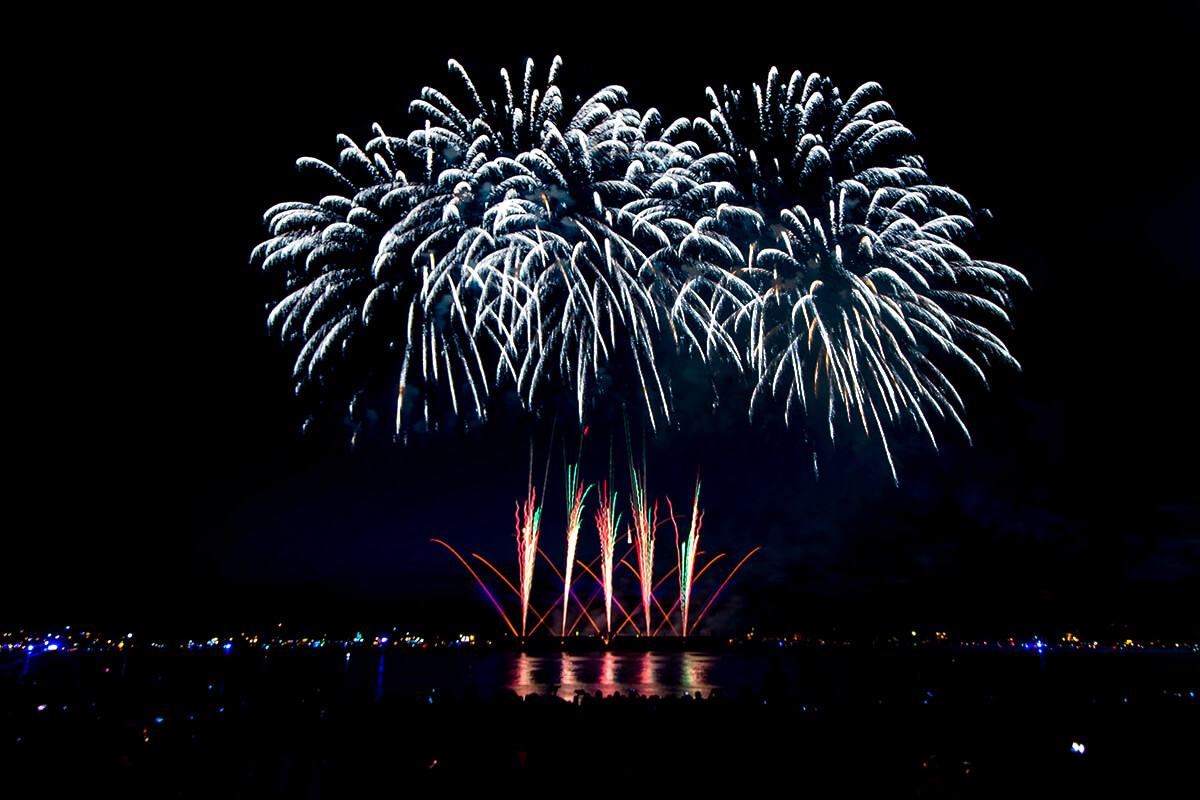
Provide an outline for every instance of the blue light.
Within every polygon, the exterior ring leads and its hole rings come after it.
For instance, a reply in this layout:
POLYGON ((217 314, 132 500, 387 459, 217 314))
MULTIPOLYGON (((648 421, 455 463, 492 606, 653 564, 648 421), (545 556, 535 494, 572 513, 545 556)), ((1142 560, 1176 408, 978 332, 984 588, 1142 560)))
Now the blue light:
POLYGON ((232 642, 227 642, 224 646, 225 651, 228 653, 232 648, 232 642))

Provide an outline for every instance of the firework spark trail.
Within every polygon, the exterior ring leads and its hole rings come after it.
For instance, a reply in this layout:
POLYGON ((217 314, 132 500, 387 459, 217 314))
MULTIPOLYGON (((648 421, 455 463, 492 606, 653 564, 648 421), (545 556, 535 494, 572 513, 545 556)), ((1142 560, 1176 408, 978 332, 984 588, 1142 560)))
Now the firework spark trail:
MULTIPOLYGON (((717 561, 726 556, 726 554, 722 553, 715 556, 702 568, 694 574, 692 582, 693 584, 700 579, 707 570, 717 561)), ((667 611, 665 616, 669 617, 680 605, 680 601, 677 600, 667 611)), ((656 634, 666 624, 665 620, 656 629, 656 634)), ((697 554, 703 554, 702 550, 697 554)), ((674 568, 670 574, 674 574, 674 568)))
POLYGON ((726 579, 713 594, 696 620, 697 625, 725 586, 733 576, 749 558, 761 549, 761 547, 756 547, 741 560, 734 568, 726 579))
POLYGON ((581 526, 583 502, 587 494, 591 489, 591 484, 585 488, 579 478, 579 463, 568 465, 566 471, 566 483, 568 510, 566 565, 564 571, 563 612, 562 635, 566 635, 568 603, 572 581, 571 579, 579 530, 581 526))
POLYGON ((617 496, 614 492, 610 497, 608 481, 602 484, 599 500, 599 508, 596 514, 596 522, 600 540, 602 585, 605 599, 606 618, 608 635, 612 636, 611 615, 613 596, 612 584, 613 578, 613 553, 620 521, 620 513, 614 514, 617 496))
MULTIPOLYGON (((596 632, 600 633, 599 627, 591 617, 588 611, 591 601, 590 597, 587 603, 581 601, 574 591, 574 585, 579 582, 579 577, 573 578, 568 584, 563 572, 559 570, 557 566, 551 558, 538 546, 537 551, 554 572, 559 581, 564 583, 568 588, 569 596, 574 597, 576 603, 580 606, 582 613, 567 632, 568 634, 578 623, 579 619, 586 617, 592 625, 596 632)), ((582 567, 590 574, 592 574, 588 566, 581 561, 576 561, 582 567)), ((553 608, 557 608, 556 604, 553 608)))
POLYGON ((637 572, 641 587, 641 598, 645 616, 646 634, 650 636, 650 612, 653 587, 654 534, 657 523, 657 501, 651 510, 646 503, 644 474, 639 474, 631 462, 631 473, 632 493, 631 502, 638 567, 637 572))
MULTIPOLYGON (((475 553, 470 554, 490 568, 513 592, 519 601, 522 593, 492 564, 486 559, 475 553)), ((535 607, 531 604, 527 607, 534 615, 538 617, 538 621, 533 630, 528 631, 531 636, 549 615, 553 609, 553 607, 547 610, 544 614, 540 614, 535 607)), ((514 635, 516 635, 515 629, 513 629, 514 635)))
MULTIPOLYGON (((673 604, 669 610, 665 610, 654 593, 658 592, 662 585, 676 573, 678 567, 672 567, 667 574, 658 579, 651 589, 651 597, 662 616, 662 620, 649 635, 655 636, 665 626, 669 626, 673 632, 678 633, 670 619, 670 614, 677 607, 678 603, 673 604)), ((619 562, 626 566, 635 577, 640 577, 637 569, 624 558, 619 562)), ((641 602, 634 609, 635 615, 642 607, 641 602)), ((624 627, 624 622, 618 632, 624 627)))
POLYGON ((523 509, 519 503, 515 514, 519 575, 521 587, 522 621, 522 636, 526 636, 527 615, 534 568, 538 551, 537 544, 540 527, 542 508, 535 503, 536 493, 532 483, 532 453, 531 455, 531 472, 528 487, 528 494, 523 509))
MULTIPOLYGON (((591 562, 585 564, 582 560, 577 562, 578 566, 588 575, 592 578, 596 585, 588 596, 586 601, 581 601, 572 588, 572 594, 581 608, 581 613, 567 631, 567 636, 572 633, 582 620, 586 617, 598 635, 605 636, 604 632, 592 618, 589 612, 592 604, 603 591, 603 585, 591 568, 601 557, 596 555, 591 562)), ((576 584, 579 578, 575 580, 576 584)))
MULTIPOLYGON (((612 601, 624 617, 626 621, 624 621, 615 633, 611 631, 611 624, 609 628, 610 632, 608 638, 610 639, 618 633, 627 624, 634 624, 635 628, 637 623, 634 623, 631 615, 618 600, 614 597, 612 601)), ((592 571, 590 567, 581 563, 584 570, 599 584, 602 580, 592 571)))
POLYGON ((672 522, 675 532, 680 588, 680 604, 682 620, 682 636, 687 636, 691 586, 692 586, 694 566, 703 514, 698 508, 700 481, 698 476, 695 495, 690 529, 687 539, 681 543, 679 537, 679 531, 671 503, 667 500, 672 522))
MULTIPOLYGON (((494 572, 510 589, 519 602, 521 595, 520 591, 502 572, 484 557, 476 553, 470 554, 494 572)), ((535 609, 534 613, 537 613, 535 609)))
POLYGON ((503 610, 499 603, 476 573, 455 549, 443 541, 438 539, 431 539, 431 542, 435 542, 442 545, 448 549, 460 560, 488 597, 512 632, 515 637, 517 635, 514 627, 503 610))

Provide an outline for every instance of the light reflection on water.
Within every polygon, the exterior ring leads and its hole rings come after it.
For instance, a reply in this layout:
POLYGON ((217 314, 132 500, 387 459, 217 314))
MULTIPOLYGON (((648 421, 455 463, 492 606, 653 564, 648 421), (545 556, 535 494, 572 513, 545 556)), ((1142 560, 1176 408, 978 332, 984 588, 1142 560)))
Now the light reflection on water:
POLYGON ((707 696, 717 685, 709 682, 709 674, 718 657, 707 653, 619 653, 607 652, 601 655, 558 653, 533 655, 522 652, 513 656, 507 672, 506 687, 520 695, 557 693, 559 697, 569 699, 578 693, 594 694, 598 690, 605 696, 636 690, 639 694, 663 696, 702 692, 707 696))

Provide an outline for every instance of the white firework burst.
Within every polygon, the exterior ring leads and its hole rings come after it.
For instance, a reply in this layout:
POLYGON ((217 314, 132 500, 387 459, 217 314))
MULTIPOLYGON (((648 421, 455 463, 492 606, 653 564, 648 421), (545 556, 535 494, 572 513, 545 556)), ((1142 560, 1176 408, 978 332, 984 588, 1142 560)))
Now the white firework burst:
POLYGON ((387 381, 399 433, 419 403, 426 425, 435 425, 442 408, 485 418, 489 393, 502 386, 514 389, 528 409, 558 391, 569 391, 581 422, 614 370, 631 382, 616 391, 638 396, 652 427, 670 418, 673 408, 667 352, 708 365, 729 364, 746 377, 749 413, 776 399, 790 422, 799 409, 832 439, 845 424, 879 440, 892 465, 887 438, 894 425, 913 424, 936 443, 934 417, 947 418, 963 429, 962 402, 950 378, 1014 360, 992 328, 1007 325, 1011 289, 1026 282, 1016 269, 972 258, 964 249, 974 216, 964 196, 931 180, 911 132, 898 121, 877 83, 863 84, 845 100, 827 78, 795 72, 785 84, 775 69, 749 92, 708 90, 709 117, 663 124, 658 111, 630 108, 625 90, 613 85, 570 101, 559 86, 560 59, 555 58, 543 83, 528 60, 518 85, 501 69, 499 100, 485 99, 461 65, 451 60, 452 91, 425 88, 410 107, 419 124, 404 137, 387 136, 381 127, 363 148, 344 136, 337 166, 302 158, 299 166, 325 174, 341 191, 316 203, 284 203, 266 213, 271 238, 255 249, 252 260, 282 279, 285 292, 268 317, 269 329, 298 350, 293 373, 298 387, 353 394, 356 380, 387 381), (366 370, 347 356, 362 339, 366 370))

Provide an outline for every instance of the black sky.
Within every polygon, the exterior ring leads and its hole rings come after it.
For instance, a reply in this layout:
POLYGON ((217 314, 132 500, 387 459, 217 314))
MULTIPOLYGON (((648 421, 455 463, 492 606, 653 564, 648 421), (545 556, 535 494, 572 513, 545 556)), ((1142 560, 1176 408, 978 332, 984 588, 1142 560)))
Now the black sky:
MULTIPOLYGON (((461 60, 479 85, 490 87, 499 68, 565 57, 564 83, 581 95, 617 82, 635 107, 658 106, 667 118, 703 112, 705 85, 761 83, 771 65, 826 74, 845 92, 876 79, 924 153, 932 175, 993 213, 972 253, 1022 269, 1034 290, 1017 294, 1013 332, 1004 336, 1023 372, 991 372, 992 389, 965 388, 972 446, 943 429, 940 454, 914 436, 893 443, 901 480, 897 490, 874 449, 848 445, 822 465, 819 482, 795 437, 742 425, 741 410, 711 409, 708 398, 682 414, 684 427, 647 443, 651 493, 685 506, 698 468, 704 481, 705 549, 737 556, 761 546, 712 620, 727 630, 934 627, 974 632, 1068 631, 1194 632, 1200 578, 1192 305, 1199 277, 1195 228, 1200 212, 1193 125, 1195 6, 1109 18, 1018 9, 987 15, 966 4, 932 11, 759 11, 740 16, 597 12, 596 19, 450 15, 161 21, 156 30, 105 17, 59 38, 53 73, 31 58, 16 99, 24 124, 8 141, 22 200, 10 300, 17 309, 9 396, 15 472, 1 627, 50 624, 251 625, 286 618, 297 623, 493 628, 497 622, 469 577, 431 535, 484 554, 512 573, 512 506, 525 489, 530 431, 544 469, 548 425, 514 418, 472 436, 348 454, 339 445, 301 439, 286 355, 264 332, 270 288, 246 261, 265 233, 260 214, 279 200, 316 199, 292 166, 299 156, 335 159, 339 131, 364 142, 372 122, 406 130, 406 106, 423 85, 444 85, 446 58, 461 60)), ((555 442, 545 541, 562 515, 561 442, 555 442)), ((608 440, 586 444, 590 481, 604 476, 608 440)), ((624 493, 623 442, 617 440, 618 480, 624 493)))

